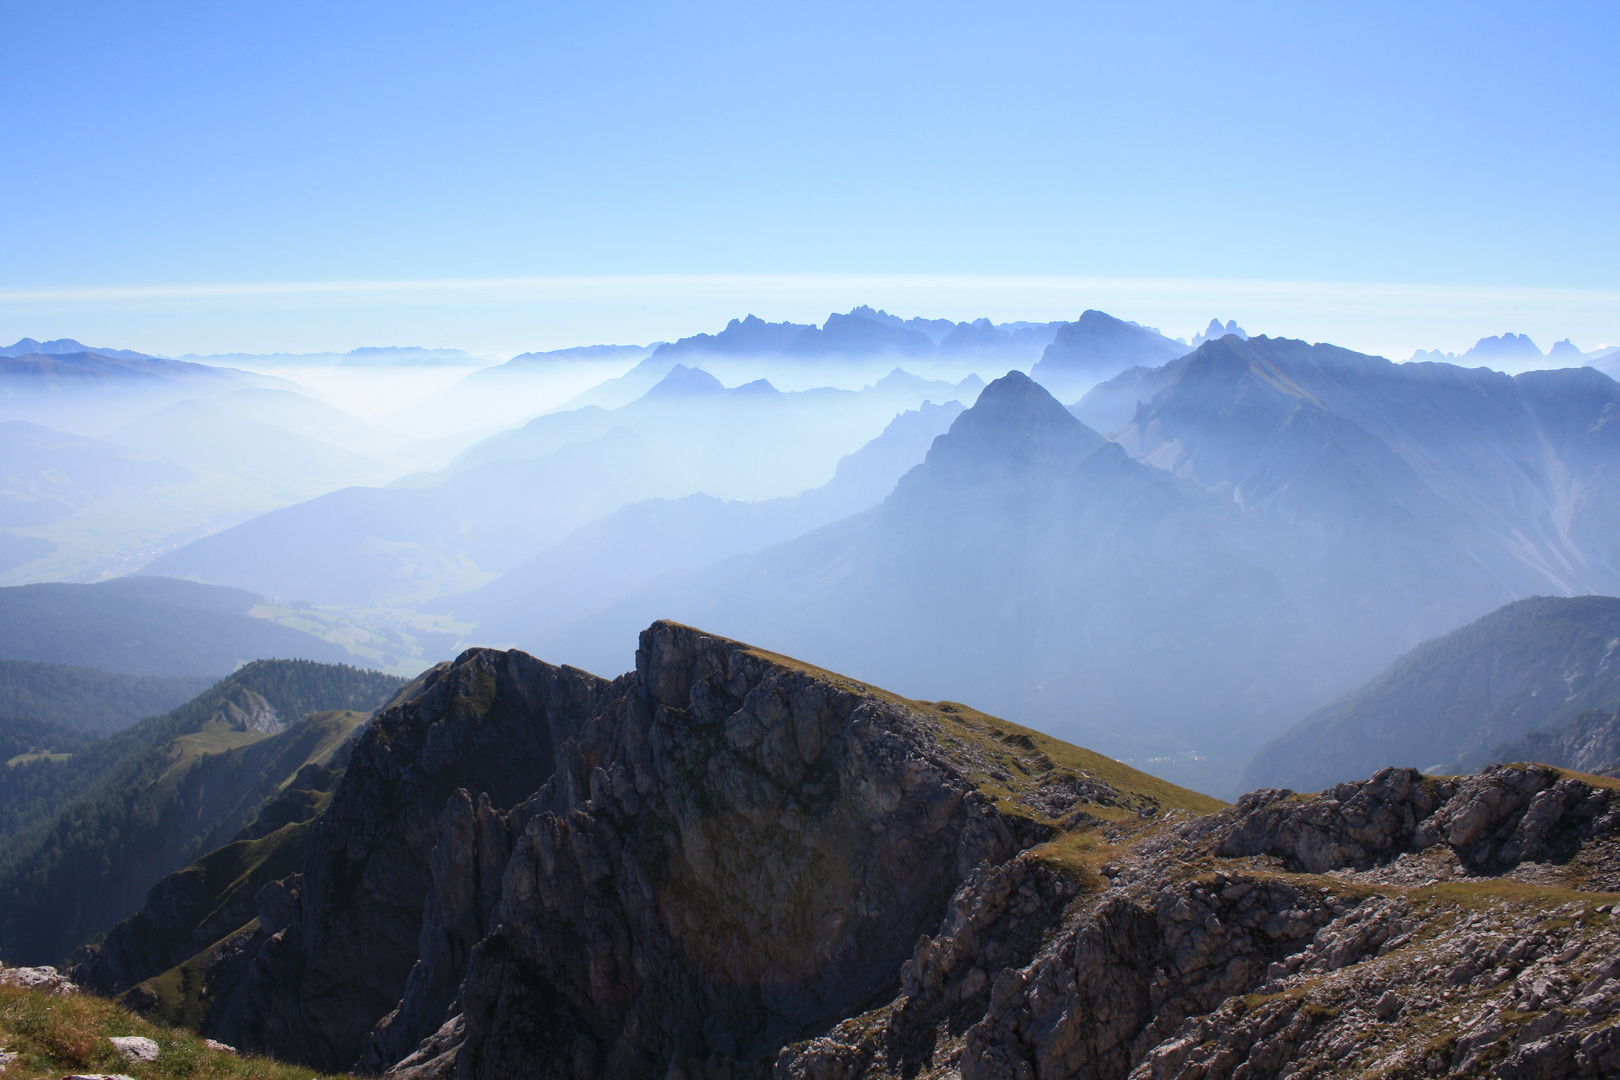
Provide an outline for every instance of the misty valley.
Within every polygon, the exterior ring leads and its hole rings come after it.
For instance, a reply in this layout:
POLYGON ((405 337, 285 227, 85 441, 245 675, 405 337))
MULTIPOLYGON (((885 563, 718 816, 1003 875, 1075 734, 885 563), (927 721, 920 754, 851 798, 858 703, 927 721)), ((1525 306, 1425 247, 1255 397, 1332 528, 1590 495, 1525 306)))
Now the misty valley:
POLYGON ((398 1080, 735 1080, 1620 1075, 1620 531, 1620 348, 1538 347, 1516 332, 1398 361, 1219 321, 1184 339, 1092 309, 1067 322, 954 322, 857 307, 813 325, 746 317, 666 343, 588 345, 502 357, 414 345, 307 354, 160 355, 27 337, 0 354, 0 1011, 44 1008, 18 1061, 96 1076, 380 1074, 398 1080))

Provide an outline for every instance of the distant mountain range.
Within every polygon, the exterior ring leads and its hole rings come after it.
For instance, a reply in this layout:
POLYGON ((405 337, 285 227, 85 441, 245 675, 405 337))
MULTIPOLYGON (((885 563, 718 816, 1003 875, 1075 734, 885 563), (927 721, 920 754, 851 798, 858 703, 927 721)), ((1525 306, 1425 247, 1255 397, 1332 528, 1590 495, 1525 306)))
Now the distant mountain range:
POLYGON ((1166 337, 1154 330, 1121 320, 1096 310, 1086 310, 1076 322, 1063 324, 1029 374, 1061 399, 1071 400, 1097 383, 1115 376, 1123 370, 1138 367, 1156 368, 1190 352, 1186 344, 1166 337))
POLYGON ((87 346, 75 340, 66 338, 43 342, 25 336, 13 345, 0 348, 0 357, 19 357, 33 354, 50 356, 80 354, 93 354, 108 358, 128 360, 156 360, 154 356, 129 350, 102 348, 87 346))
POLYGON ((1620 592, 1616 434, 1602 419, 1620 408, 1620 386, 1590 368, 1508 375, 1441 365, 1401 365, 1328 346, 1230 334, 1166 365, 1117 377, 1145 395, 1110 444, 1021 374, 994 382, 878 509, 788 542, 649 589, 542 641, 558 658, 601 671, 624 663, 610 644, 653 612, 822 657, 855 674, 904 689, 926 684, 1087 741, 1208 791, 1231 792, 1248 749, 1313 707, 1369 677, 1402 651, 1514 599, 1542 592, 1620 592))
POLYGON ((0 420, 21 420, 74 431, 104 430, 176 401, 201 394, 219 394, 242 388, 287 386, 281 379, 235 369, 152 357, 124 350, 92 351, 60 351, 79 344, 69 340, 46 343, 39 348, 61 347, 53 352, 15 352, 39 344, 25 339, 0 354, 0 420))
POLYGON ((1595 362, 1612 355, 1616 350, 1612 347, 1604 347, 1584 353, 1567 338, 1557 342, 1544 354, 1527 334, 1506 333, 1501 335, 1482 338, 1460 355, 1439 350, 1417 350, 1409 360, 1516 368, 1539 366, 1545 359, 1554 367, 1579 366, 1595 362))
POLYGON ((766 499, 794 494, 826 482, 841 459, 878 435, 898 411, 978 393, 978 379, 952 384, 896 372, 859 392, 829 389, 782 393, 763 380, 728 389, 703 370, 677 365, 635 401, 613 409, 590 406, 543 416, 469 449, 440 473, 407 478, 387 488, 349 488, 269 513, 161 556, 146 571, 243 586, 283 598, 330 604, 361 604, 403 599, 422 600, 483 584, 595 519, 643 499, 683 497, 701 492, 721 499, 766 499))

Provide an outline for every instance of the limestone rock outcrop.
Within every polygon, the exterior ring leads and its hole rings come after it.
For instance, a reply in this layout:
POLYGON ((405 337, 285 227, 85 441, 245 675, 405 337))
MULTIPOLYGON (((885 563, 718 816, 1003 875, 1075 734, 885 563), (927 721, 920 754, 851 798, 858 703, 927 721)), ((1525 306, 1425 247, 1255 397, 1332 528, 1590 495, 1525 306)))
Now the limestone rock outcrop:
POLYGON ((294 879, 260 891, 257 933, 223 961, 207 1033, 244 1051, 268 1053, 337 1071, 358 1062, 369 1030, 399 1003, 415 962, 444 804, 459 789, 477 790, 497 806, 512 807, 552 775, 559 746, 581 730, 606 682, 576 669, 546 665, 523 653, 474 650, 430 673, 417 696, 373 719, 358 740, 330 807, 318 822, 302 872, 294 879))
POLYGON ((923 708, 684 627, 661 623, 643 636, 635 673, 616 682, 578 741, 566 748, 553 780, 520 809, 492 930, 471 952, 454 1017, 399 1074, 491 1077, 525 1075, 598 1077, 762 1075, 782 1045, 804 1030, 825 1027, 886 996, 920 935, 936 926, 959 882, 1055 831, 1031 818, 1004 813, 976 786, 971 772, 988 764, 970 745, 947 746, 942 722, 923 708))
POLYGON ((512 652, 470 649, 365 727, 299 872, 265 884, 254 896, 255 921, 204 953, 209 1034, 248 1051, 405 1080, 995 1080, 1490 1076, 1608 1076, 1620 1069, 1620 785, 1543 766, 1502 766, 1447 779, 1396 768, 1313 795, 1263 789, 1229 807, 956 703, 916 701, 686 626, 659 622, 642 634, 635 670, 611 682, 512 652))

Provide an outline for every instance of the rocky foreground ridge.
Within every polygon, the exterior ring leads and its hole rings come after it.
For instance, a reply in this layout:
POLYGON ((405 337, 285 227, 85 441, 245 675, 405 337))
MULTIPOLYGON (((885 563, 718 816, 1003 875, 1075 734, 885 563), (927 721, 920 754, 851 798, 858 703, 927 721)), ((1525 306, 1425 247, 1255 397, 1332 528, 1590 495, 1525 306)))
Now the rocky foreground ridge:
POLYGON ((475 649, 436 669, 364 728, 298 873, 266 884, 255 896, 255 919, 180 966, 131 988, 126 1001, 184 1016, 224 1043, 328 1069, 354 1068, 399 1078, 958 1078, 1620 1075, 1620 927, 1610 925, 1620 878, 1620 798, 1613 783, 1540 766, 1508 766, 1449 780, 1396 769, 1310 797, 1267 789, 1227 807, 1104 758, 951 703, 917 702, 684 626, 660 622, 643 633, 635 671, 610 682, 518 653, 475 649))

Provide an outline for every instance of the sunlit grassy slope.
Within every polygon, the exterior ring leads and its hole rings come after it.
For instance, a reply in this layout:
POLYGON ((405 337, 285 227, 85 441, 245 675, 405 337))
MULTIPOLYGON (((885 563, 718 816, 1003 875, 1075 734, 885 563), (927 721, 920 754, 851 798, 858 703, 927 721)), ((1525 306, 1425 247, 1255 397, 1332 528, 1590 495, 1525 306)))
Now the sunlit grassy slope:
POLYGON ((112 1001, 90 995, 55 996, 42 991, 0 985, 0 1045, 18 1056, 4 1067, 6 1078, 56 1078, 75 1073, 122 1074, 138 1080, 310 1080, 314 1073, 306 1066, 283 1065, 260 1057, 240 1056, 207 1047, 197 1035, 144 1020, 112 1001), (140 1063, 129 1061, 107 1041, 110 1036, 144 1036, 157 1042, 161 1051, 154 1062, 140 1063))

